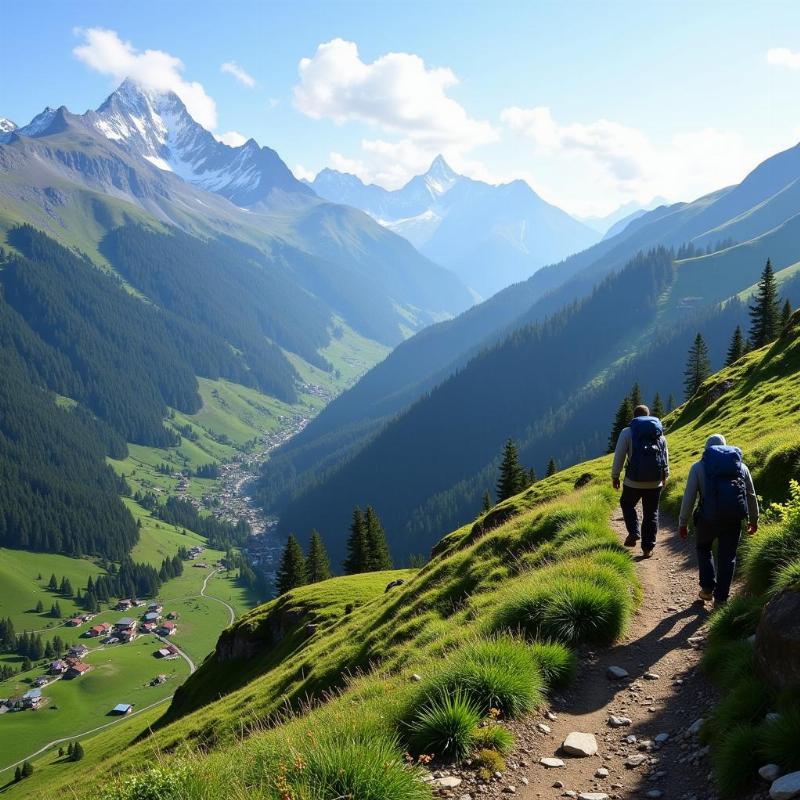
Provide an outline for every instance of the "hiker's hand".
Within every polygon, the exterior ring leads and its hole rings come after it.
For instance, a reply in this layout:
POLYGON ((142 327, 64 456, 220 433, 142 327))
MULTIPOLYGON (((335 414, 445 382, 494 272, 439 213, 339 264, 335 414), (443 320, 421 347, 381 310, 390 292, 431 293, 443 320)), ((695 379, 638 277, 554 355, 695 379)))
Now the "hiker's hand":
POLYGON ((619 490, 620 488, 621 483, 619 478, 612 478, 612 483, 613 487, 615 490, 619 490))
POLYGON ((747 526, 747 531, 748 535, 754 535, 758 530, 758 523, 749 523, 747 526))
POLYGON ((684 525, 679 527, 679 535, 682 541, 686 541, 688 538, 688 526, 684 525))

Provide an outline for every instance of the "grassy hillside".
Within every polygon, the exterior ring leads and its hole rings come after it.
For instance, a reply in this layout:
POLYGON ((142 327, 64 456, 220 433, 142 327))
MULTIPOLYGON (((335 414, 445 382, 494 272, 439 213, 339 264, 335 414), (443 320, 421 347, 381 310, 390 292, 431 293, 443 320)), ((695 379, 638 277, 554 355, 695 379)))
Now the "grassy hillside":
MULTIPOLYGON (((154 749, 170 760, 169 770, 178 772, 184 797, 235 796, 235 792, 266 798, 278 797, 282 787, 319 788, 328 778, 315 753, 337 760, 356 758, 367 774, 377 758, 394 777, 407 770, 394 747, 414 748, 404 721, 418 713, 434 681, 456 682, 483 640, 513 628, 532 641, 545 638, 580 647, 580 643, 605 644, 619 636, 639 596, 629 557, 608 527, 608 516, 617 499, 608 486, 609 459, 601 458, 563 471, 494 509, 489 515, 446 536, 428 565, 415 573, 402 573, 406 583, 385 593, 383 587, 394 574, 354 576, 299 590, 249 613, 221 637, 215 654, 181 692, 171 716, 193 707, 197 710, 158 727, 155 733, 102 763, 92 755, 93 740, 79 773, 68 765, 54 765, 49 755, 38 761, 35 775, 11 791, 10 796, 51 796, 67 785, 99 787, 100 776, 140 764, 154 749), (189 756, 200 745, 206 755, 179 766, 181 754, 189 756), (301 703, 311 697, 327 700, 320 705, 301 703), (421 685, 409 680, 413 672, 423 676, 421 685), (286 701, 299 713, 285 716, 286 701)), ((800 315, 777 344, 751 354, 708 381, 696 398, 668 419, 673 470, 665 506, 674 513, 689 466, 710 434, 721 431, 744 450, 759 492, 767 502, 782 499, 798 471, 800 406, 800 315)), ((530 649, 538 663, 538 691, 569 674, 569 659, 535 644, 530 649)), ((763 542, 775 535, 768 527, 763 542)), ((425 797, 419 792, 396 797, 425 797)))

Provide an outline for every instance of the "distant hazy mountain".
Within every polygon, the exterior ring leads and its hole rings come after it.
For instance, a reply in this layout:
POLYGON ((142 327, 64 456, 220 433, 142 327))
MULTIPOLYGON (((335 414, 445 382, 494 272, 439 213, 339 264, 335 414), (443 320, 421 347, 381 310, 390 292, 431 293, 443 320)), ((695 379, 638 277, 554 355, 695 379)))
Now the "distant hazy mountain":
POLYGON ((523 180, 496 186, 459 175, 451 169, 442 156, 438 156, 425 174, 414 177, 402 188, 391 192, 376 185, 366 185, 356 176, 327 169, 321 171, 310 185, 322 197, 362 209, 385 226, 406 238, 425 255, 459 275, 465 283, 486 297, 511 284, 526 279, 542 266, 559 260, 594 243, 599 237, 595 232, 560 209, 544 201, 523 180))
POLYGON ((633 220, 647 212, 667 203, 664 198, 657 197, 645 204, 635 201, 631 201, 620 206, 609 214, 600 216, 576 217, 583 223, 599 233, 604 238, 610 238, 618 233, 633 220))

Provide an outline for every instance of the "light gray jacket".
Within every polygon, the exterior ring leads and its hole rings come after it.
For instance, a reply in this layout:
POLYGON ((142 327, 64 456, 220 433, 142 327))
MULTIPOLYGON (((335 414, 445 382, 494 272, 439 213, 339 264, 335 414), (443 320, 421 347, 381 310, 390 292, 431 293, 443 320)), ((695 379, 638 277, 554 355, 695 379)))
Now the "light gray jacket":
MULTIPOLYGON (((630 427, 626 427, 621 431, 616 445, 612 467, 612 479, 617 480, 621 475, 623 468, 630 459, 632 450, 632 433, 630 427)), ((640 489, 657 488, 663 485, 665 480, 669 477, 668 454, 667 448, 667 466, 664 471, 663 480, 655 482, 649 482, 633 481, 626 476, 624 480, 624 485, 634 488, 640 489)))
MULTIPOLYGON (((701 501, 706 491, 706 475, 702 459, 692 465, 688 476, 679 516, 679 526, 686 526, 691 518, 699 495, 701 501)), ((751 474, 748 468, 742 463, 742 471, 745 482, 748 510, 749 523, 756 524, 759 518, 759 507, 751 474)))

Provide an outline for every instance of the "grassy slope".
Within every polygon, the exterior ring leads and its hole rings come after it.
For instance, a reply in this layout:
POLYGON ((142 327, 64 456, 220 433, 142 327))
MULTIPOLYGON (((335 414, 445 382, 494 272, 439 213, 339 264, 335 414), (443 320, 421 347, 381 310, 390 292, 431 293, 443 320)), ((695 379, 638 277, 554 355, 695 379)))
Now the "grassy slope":
MULTIPOLYGON (((467 526, 443 539, 432 562, 398 589, 382 595, 379 584, 389 576, 337 579, 320 587, 302 590, 251 612, 226 633, 225 640, 255 647, 254 660, 228 662, 230 669, 211 660, 187 686, 183 702, 206 704, 199 710, 165 727, 148 740, 115 758, 119 764, 132 764, 153 748, 181 748, 186 742, 213 745, 220 751, 199 764, 197 769, 222 770, 227 765, 243 765, 243 760, 286 737, 329 723, 346 704, 356 704, 365 719, 391 707, 386 693, 408 694, 407 676, 411 670, 429 674, 438 669, 442 658, 471 634, 488 628, 495 610, 522 582, 537 579, 547 561, 560 561, 592 547, 614 553, 619 546, 602 531, 615 498, 605 485, 609 466, 607 456, 561 472, 500 507, 512 515, 508 521, 486 534, 467 526), (348 686, 341 698, 275 729, 240 740, 242 727, 258 725, 286 699, 340 685, 348 686), (258 675, 220 701, 212 702, 213 675, 249 668, 258 675), (292 606, 303 608, 307 616, 286 625, 286 638, 270 648, 270 631, 292 606), (355 596, 357 585, 365 595, 377 593, 349 614, 340 613, 345 596, 355 596), (366 669, 371 664, 379 670, 375 675, 348 682, 347 670, 366 669), (320 627, 310 638, 301 630, 304 622, 320 617, 320 627), (588 487, 573 491, 574 481, 585 472, 593 477, 588 487)), ((720 430, 743 449, 761 495, 770 500, 784 497, 789 477, 798 475, 800 403, 800 317, 795 317, 789 331, 771 348, 753 353, 709 381, 697 397, 672 415, 669 436, 674 472, 665 496, 666 508, 675 513, 687 471, 707 436, 720 430), (726 390, 717 398, 715 387, 725 380, 726 390)), ((27 790, 48 791, 74 779, 65 768, 50 768, 32 779, 27 790)), ((99 765, 88 758, 82 771, 92 775, 99 765)))

